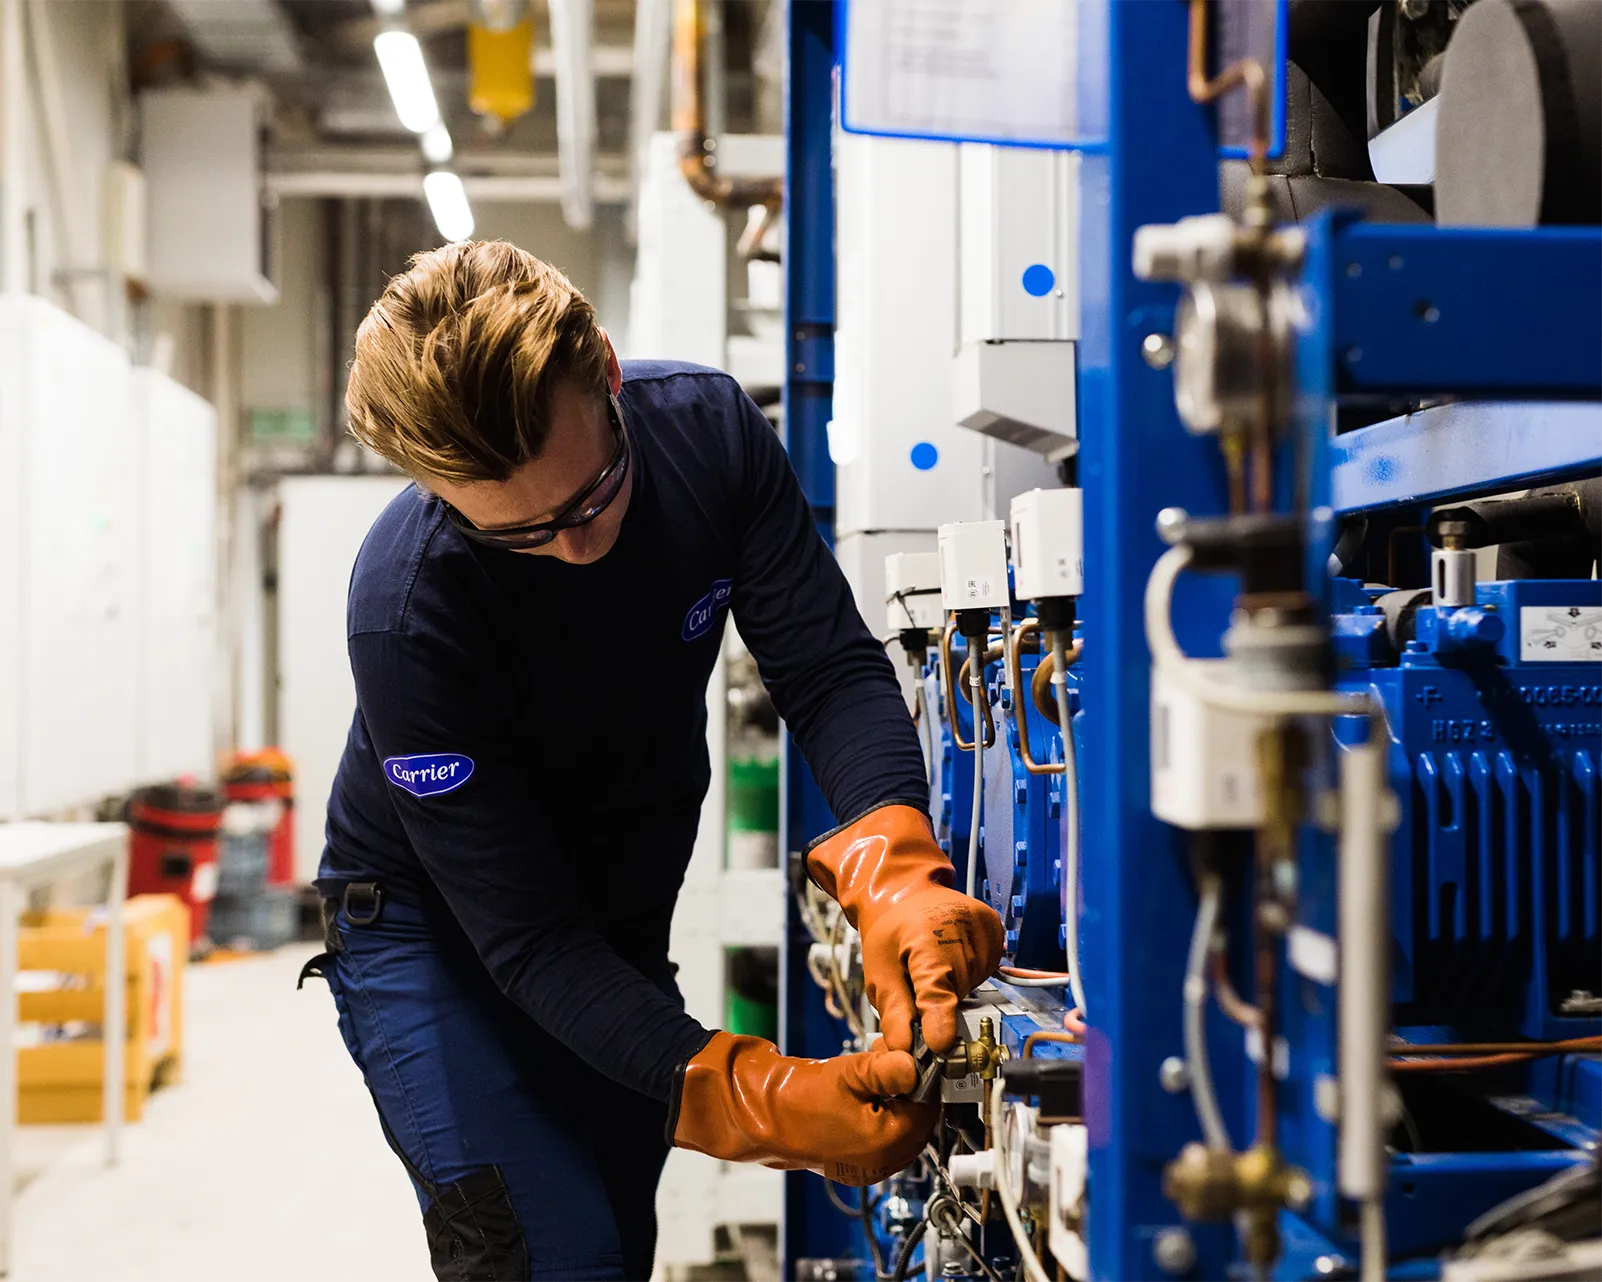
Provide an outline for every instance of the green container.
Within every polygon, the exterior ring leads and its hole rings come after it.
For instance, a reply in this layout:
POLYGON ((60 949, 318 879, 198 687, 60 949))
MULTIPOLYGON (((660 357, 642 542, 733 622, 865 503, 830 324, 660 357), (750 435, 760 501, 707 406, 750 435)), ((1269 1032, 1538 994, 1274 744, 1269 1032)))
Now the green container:
POLYGON ((776 1041, 778 1028, 777 993, 777 954, 775 949, 731 949, 726 956, 726 989, 723 1027, 732 1034, 755 1036, 776 1041))
POLYGON ((777 759, 731 758, 729 765, 727 808, 728 818, 728 866, 732 868, 769 868, 778 866, 779 786, 778 764, 777 759))

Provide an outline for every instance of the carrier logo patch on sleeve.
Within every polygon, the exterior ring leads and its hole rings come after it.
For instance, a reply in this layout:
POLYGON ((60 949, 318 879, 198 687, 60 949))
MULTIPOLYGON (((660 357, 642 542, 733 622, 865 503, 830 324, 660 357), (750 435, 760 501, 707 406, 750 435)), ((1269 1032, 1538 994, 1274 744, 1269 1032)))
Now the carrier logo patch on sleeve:
POLYGON ((696 640, 711 631, 718 612, 729 605, 732 598, 732 579, 720 579, 713 582, 707 594, 695 603, 686 614, 682 630, 682 639, 687 642, 696 640))
POLYGON ((383 771, 392 784, 420 798, 450 792, 466 783, 474 771, 474 761, 465 755, 449 753, 436 753, 387 758, 383 761, 383 771))

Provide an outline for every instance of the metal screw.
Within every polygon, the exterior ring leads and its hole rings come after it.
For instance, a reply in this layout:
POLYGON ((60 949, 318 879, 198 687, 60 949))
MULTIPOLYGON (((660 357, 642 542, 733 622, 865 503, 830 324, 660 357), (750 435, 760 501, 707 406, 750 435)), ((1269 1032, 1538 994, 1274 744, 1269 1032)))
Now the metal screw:
POLYGON ((1158 1232, 1153 1243, 1153 1256, 1155 1261, 1164 1272, 1175 1277, 1188 1272, 1196 1265, 1196 1249, 1193 1240, 1186 1229, 1178 1227, 1169 1227, 1158 1232))
POLYGON ((1183 1093, 1189 1089, 1189 1071, 1183 1060, 1176 1056, 1170 1056, 1161 1063, 1159 1071, 1159 1082, 1165 1092, 1175 1095, 1183 1093))
POLYGON ((1154 332, 1145 336, 1142 343, 1142 355, 1147 365, 1154 370, 1167 369, 1172 363, 1175 356, 1175 344, 1171 336, 1154 332))
POLYGON ((1429 11, 1429 0, 1401 0, 1400 9, 1402 16, 1413 22, 1421 18, 1429 11))

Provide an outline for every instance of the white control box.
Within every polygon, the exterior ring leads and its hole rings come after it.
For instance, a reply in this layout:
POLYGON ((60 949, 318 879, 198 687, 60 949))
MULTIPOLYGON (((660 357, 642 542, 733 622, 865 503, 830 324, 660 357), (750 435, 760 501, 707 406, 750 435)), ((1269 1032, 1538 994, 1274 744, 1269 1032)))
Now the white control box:
MULTIPOLYGON (((1275 723, 1273 717, 1217 709, 1195 696, 1178 674, 1159 664, 1151 672, 1151 802, 1153 814, 1163 821, 1188 830, 1202 830, 1259 827, 1264 820, 1263 791, 1257 764, 1257 737, 1275 723)), ((1228 684, 1233 664, 1229 659, 1186 660, 1215 683, 1228 684)))
POLYGON ((1067 1275, 1077 1281, 1089 1277, 1088 1251, 1085 1239, 1088 1166, 1088 1129, 1083 1125, 1060 1123, 1047 1128, 1050 1161, 1048 1190, 1050 1213, 1047 1244, 1067 1275))
POLYGON ((897 553, 885 557, 885 583, 887 629, 893 633, 908 628, 939 629, 945 617, 942 605, 940 559, 937 553, 897 553))
POLYGON ((1080 596, 1083 592, 1083 491, 1077 488, 1034 489, 1014 497, 1011 503, 1012 556, 1015 576, 1014 589, 1020 599, 1033 600, 1080 596))
POLYGON ((943 608, 947 610, 1000 609, 1009 606, 1005 521, 995 520, 943 524, 939 527, 937 540, 943 608))

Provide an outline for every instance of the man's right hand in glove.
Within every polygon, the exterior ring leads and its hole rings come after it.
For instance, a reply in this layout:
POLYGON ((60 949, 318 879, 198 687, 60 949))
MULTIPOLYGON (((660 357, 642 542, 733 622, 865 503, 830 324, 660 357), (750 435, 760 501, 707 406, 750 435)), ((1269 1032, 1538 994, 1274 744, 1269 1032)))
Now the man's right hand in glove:
POLYGON ((781 1169, 811 1169, 838 1183, 860 1187, 877 1182, 909 1165, 921 1151, 936 1121, 937 1108, 894 1097, 909 1095, 917 1085, 917 1065, 909 1054, 881 1049, 823 1060, 784 1057, 770 1041, 720 1032, 679 1070, 667 1132, 671 1144, 730 1161, 755 1161, 781 1169))

